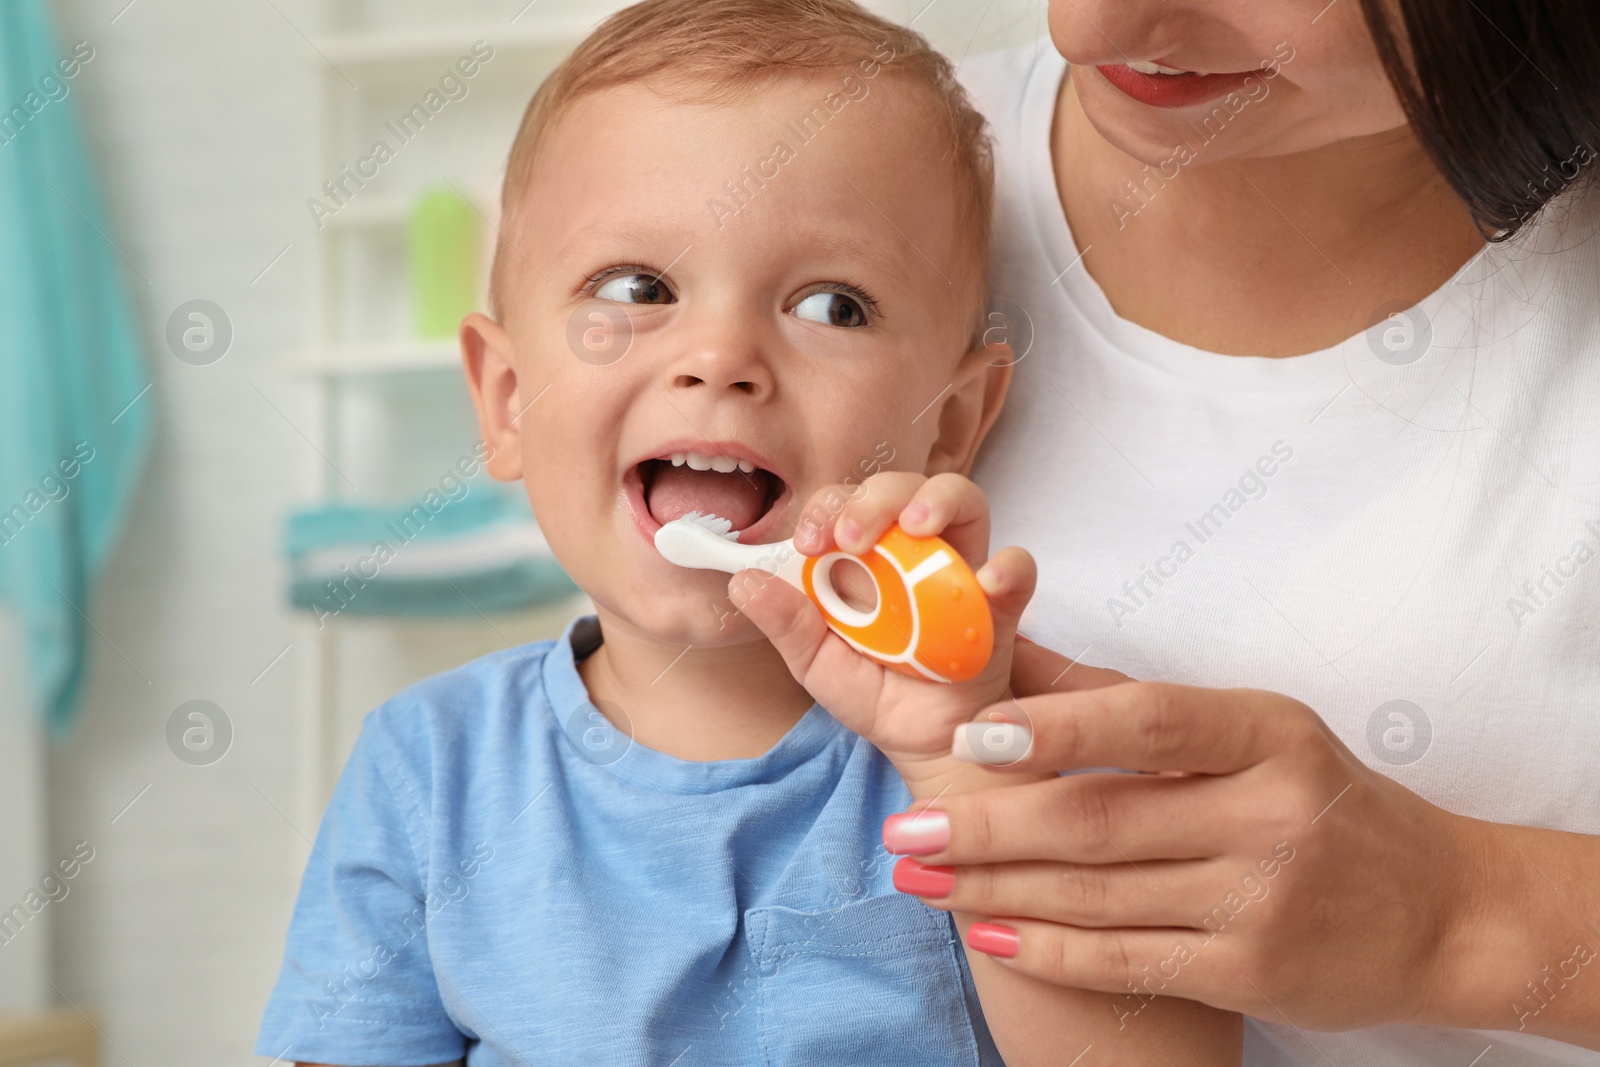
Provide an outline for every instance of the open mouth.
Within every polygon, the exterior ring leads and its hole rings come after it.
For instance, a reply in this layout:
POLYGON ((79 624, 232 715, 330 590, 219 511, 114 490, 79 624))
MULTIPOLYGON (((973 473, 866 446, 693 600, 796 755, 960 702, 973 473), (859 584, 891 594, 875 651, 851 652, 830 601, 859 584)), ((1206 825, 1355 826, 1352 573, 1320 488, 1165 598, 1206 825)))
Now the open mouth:
POLYGON ((741 449, 718 448, 714 450, 674 450, 638 463, 627 475, 630 492, 647 532, 692 512, 717 515, 729 520, 733 530, 739 532, 741 541, 752 544, 775 523, 792 491, 783 478, 760 464, 757 457, 741 449))

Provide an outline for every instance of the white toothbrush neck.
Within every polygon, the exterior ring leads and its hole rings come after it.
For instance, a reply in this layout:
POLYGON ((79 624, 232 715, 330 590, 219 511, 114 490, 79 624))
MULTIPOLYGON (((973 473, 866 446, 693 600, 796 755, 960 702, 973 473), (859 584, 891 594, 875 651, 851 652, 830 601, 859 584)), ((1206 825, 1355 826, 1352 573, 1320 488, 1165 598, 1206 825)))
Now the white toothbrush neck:
POLYGON ((747 545, 720 539, 721 543, 717 551, 723 558, 717 568, 733 573, 748 569, 764 571, 800 587, 800 575, 805 557, 795 548, 792 539, 774 543, 747 545))
POLYGON ((711 569, 733 574, 749 569, 764 571, 800 587, 805 557, 795 549, 792 540, 766 544, 741 544, 723 537, 701 525, 681 519, 660 528, 655 537, 656 546, 665 558, 677 565, 693 569, 711 569))

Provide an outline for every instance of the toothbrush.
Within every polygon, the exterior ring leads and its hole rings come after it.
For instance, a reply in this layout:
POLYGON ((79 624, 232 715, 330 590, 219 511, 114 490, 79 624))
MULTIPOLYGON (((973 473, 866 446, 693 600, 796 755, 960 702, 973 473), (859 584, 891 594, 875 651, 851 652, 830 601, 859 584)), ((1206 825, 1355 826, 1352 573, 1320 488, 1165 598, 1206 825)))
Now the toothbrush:
POLYGON ((939 682, 961 682, 977 676, 988 663, 993 648, 993 624, 986 598, 971 569, 949 544, 937 537, 913 538, 895 525, 862 557, 837 550, 816 558, 804 556, 790 540, 771 544, 741 545, 727 518, 693 512, 663 525, 655 534, 654 545, 665 559, 683 568, 718 570, 732 574, 747 569, 761 570, 798 588, 818 606, 831 630, 862 654, 898 672, 939 682), (839 560, 851 560, 864 566, 877 588, 876 604, 868 610, 855 609, 842 599, 833 585, 832 569, 839 560))

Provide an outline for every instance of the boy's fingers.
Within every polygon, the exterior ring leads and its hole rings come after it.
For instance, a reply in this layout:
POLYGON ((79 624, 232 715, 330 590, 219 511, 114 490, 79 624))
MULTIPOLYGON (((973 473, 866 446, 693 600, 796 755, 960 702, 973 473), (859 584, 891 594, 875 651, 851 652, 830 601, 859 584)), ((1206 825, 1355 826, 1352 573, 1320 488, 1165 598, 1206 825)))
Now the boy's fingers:
POLYGON ((913 537, 942 536, 965 558, 975 565, 986 557, 989 532, 989 507, 983 490, 963 476, 945 472, 930 479, 918 473, 897 471, 877 473, 857 486, 832 485, 815 491, 805 504, 794 538, 797 549, 813 558, 836 548, 857 555, 866 553, 896 521, 913 537))
POLYGON ((1018 547, 1007 547, 998 552, 976 572, 976 578, 988 598, 997 638, 1008 641, 1013 638, 1019 620, 1034 592, 1037 578, 1037 567, 1031 554, 1018 547))
POLYGON ((840 485, 831 485, 815 491, 803 505, 793 538, 796 548, 805 555, 814 557, 822 555, 836 548, 833 537, 834 519, 838 510, 838 502, 847 496, 849 489, 840 485))
POLYGON ((912 501, 928 480, 924 475, 899 471, 879 473, 867 479, 845 505, 834 527, 834 539, 842 550, 858 555, 866 553, 898 519, 900 514, 912 501))
POLYGON ((857 485, 832 484, 818 489, 807 499, 797 524, 794 540, 797 548, 806 555, 815 557, 837 548, 862 555, 889 527, 927 478, 923 475, 906 472, 879 472, 857 485), (848 520, 851 537, 838 536, 848 520))
POLYGON ((843 725, 871 739, 881 689, 882 668, 831 633, 811 600, 785 582, 758 571, 744 571, 730 581, 730 598, 777 650, 794 678, 843 725))
POLYGON ((915 537, 941 536, 975 566, 987 556, 990 514, 986 493, 967 477, 946 472, 929 479, 917 489, 912 499, 898 512, 897 519, 905 532, 915 537))
POLYGON ((761 631, 780 654, 797 680, 805 677, 830 631, 819 612, 806 596, 784 581, 759 570, 746 570, 734 575, 729 584, 729 596, 735 606, 761 631))

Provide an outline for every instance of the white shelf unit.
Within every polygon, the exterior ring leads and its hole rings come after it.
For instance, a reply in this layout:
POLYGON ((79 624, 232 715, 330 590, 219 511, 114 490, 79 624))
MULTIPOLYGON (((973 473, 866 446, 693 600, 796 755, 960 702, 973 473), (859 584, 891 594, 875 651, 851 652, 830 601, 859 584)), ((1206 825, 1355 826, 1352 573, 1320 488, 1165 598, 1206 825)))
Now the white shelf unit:
POLYGON ((452 60, 479 40, 490 42, 497 51, 523 53, 554 50, 565 51, 582 39, 596 20, 579 14, 540 18, 533 6, 525 14, 510 24, 483 23, 477 24, 386 27, 364 31, 333 31, 314 40, 315 58, 323 57, 339 67, 355 67, 391 72, 408 64, 423 63, 430 64, 439 59, 452 60))
POLYGON ((403 341, 339 344, 299 350, 288 357, 284 365, 287 370, 304 376, 334 378, 433 370, 454 370, 460 366, 458 351, 453 342, 403 341))
MULTIPOLYGON (((511 10, 501 22, 484 21, 480 14, 493 3, 441 5, 426 25, 378 25, 352 0, 333 0, 323 9, 328 23, 304 51, 318 84, 318 170, 309 185, 314 189, 369 152, 375 139, 395 140, 384 122, 402 113, 481 40, 494 48, 494 57, 469 81, 466 97, 451 101, 410 141, 316 231, 313 273, 315 340, 284 359, 283 369, 306 379, 326 458, 314 455, 310 475, 317 496, 330 501, 345 495, 346 407, 364 383, 460 368, 455 340, 411 337, 404 276, 406 226, 416 197, 428 184, 448 179, 482 212, 485 279, 503 159, 523 109, 538 83, 614 4, 582 3, 580 12, 540 12, 541 4, 511 10), (471 19, 460 11, 469 6, 480 9, 471 19)), ((318 624, 307 614, 295 644, 308 652, 300 663, 300 824, 309 831, 318 821, 337 774, 340 755, 341 621, 318 624)), ((464 395, 458 372, 452 388, 464 395)), ((363 626, 384 625, 368 617, 363 626)), ((372 4, 386 18, 391 10, 372 4)))

